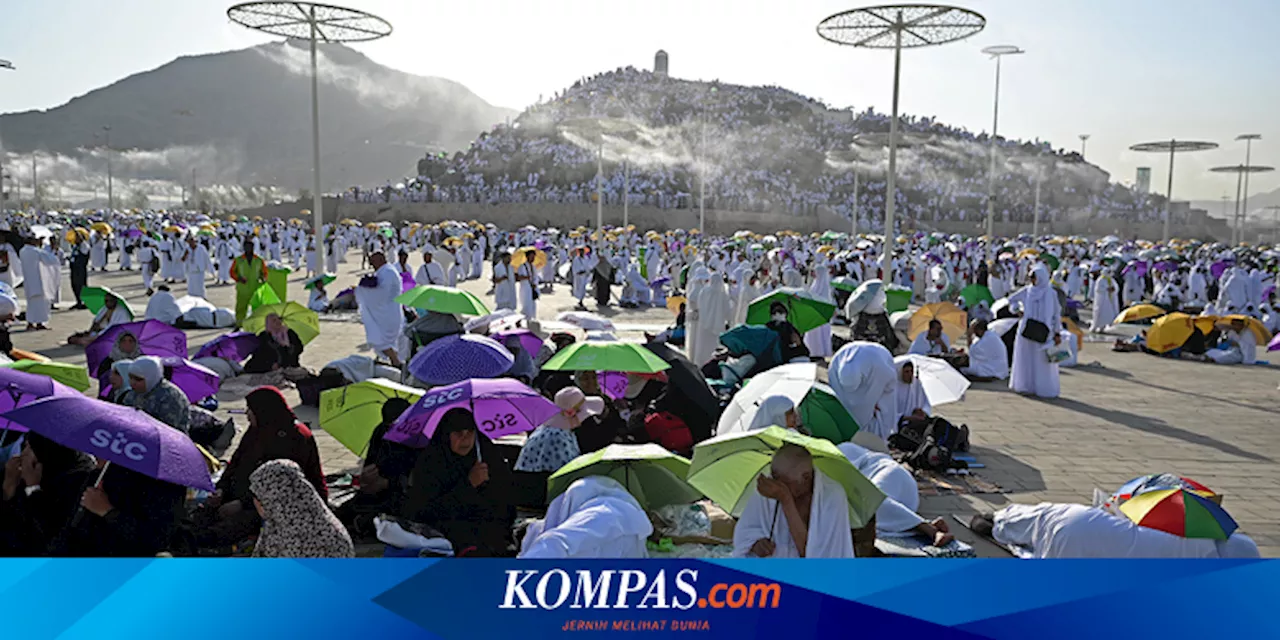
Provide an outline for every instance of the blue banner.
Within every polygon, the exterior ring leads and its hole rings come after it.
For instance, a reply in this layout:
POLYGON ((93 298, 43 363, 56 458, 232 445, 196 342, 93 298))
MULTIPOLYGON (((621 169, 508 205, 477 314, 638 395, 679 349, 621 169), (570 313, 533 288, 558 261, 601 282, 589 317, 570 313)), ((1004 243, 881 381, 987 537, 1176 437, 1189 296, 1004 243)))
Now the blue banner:
POLYGON ((241 640, 252 638, 387 638, 519 638, 635 632, 650 635, 694 634, 739 639, 855 638, 868 634, 929 638, 1070 639, 1111 637, 1176 639, 1280 636, 1280 622, 1268 611, 1280 594, 1280 563, 1273 561, 1224 561, 804 560, 531 562, 508 560, 269 560, 207 559, 70 560, 0 560, 0 591, 6 614, 0 637, 27 640, 50 638, 165 638, 241 640))

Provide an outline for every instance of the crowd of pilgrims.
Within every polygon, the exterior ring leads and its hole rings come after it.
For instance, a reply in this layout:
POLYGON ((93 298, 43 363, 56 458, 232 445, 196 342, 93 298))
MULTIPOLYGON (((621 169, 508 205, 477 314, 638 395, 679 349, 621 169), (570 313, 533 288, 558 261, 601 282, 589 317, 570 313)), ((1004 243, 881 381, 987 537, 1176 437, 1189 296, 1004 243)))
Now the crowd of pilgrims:
MULTIPOLYGON (((429 156, 419 162, 415 176, 373 187, 353 187, 342 195, 351 202, 589 203, 596 199, 597 149, 590 136, 574 129, 583 118, 624 118, 641 124, 647 138, 662 143, 631 142, 625 134, 606 141, 603 190, 606 203, 692 209, 698 206, 699 162, 706 156, 706 208, 807 214, 825 206, 847 218, 853 209, 854 166, 862 172, 858 196, 859 229, 880 229, 887 190, 883 174, 883 150, 853 143, 859 134, 888 132, 890 117, 872 110, 831 116, 824 105, 779 87, 754 87, 678 80, 628 67, 581 80, 572 87, 530 108, 514 121, 482 134, 466 151, 429 156), (852 148, 862 150, 851 159, 846 152, 852 148)), ((1073 152, 1053 149, 1048 143, 998 140, 1001 156, 1012 158, 995 182, 997 220, 1029 223, 1033 216, 1036 162, 1044 164, 1040 219, 1063 219, 1070 211, 1088 210, 1091 216, 1139 222, 1156 221, 1163 210, 1161 201, 1107 181, 1073 152)), ((899 151, 897 209, 901 220, 981 220, 985 216, 988 172, 987 137, 925 117, 902 116, 900 130, 931 141, 899 151)))
MULTIPOLYGON (((945 521, 920 518, 916 481, 890 453, 908 430, 946 422, 929 402, 911 357, 938 358, 976 382, 1004 381, 1022 395, 1057 397, 1059 367, 1073 365, 1079 344, 1066 327, 1091 307, 1091 331, 1104 332, 1122 308, 1146 301, 1170 311, 1241 316, 1273 332, 1276 253, 1197 243, 1157 246, 1110 237, 1099 241, 1023 237, 998 241, 919 234, 898 239, 888 274, 881 269, 880 241, 840 234, 712 237, 681 231, 505 229, 477 223, 331 225, 320 253, 303 228, 285 221, 118 215, 91 214, 111 225, 84 235, 35 232, 88 222, 46 213, 6 219, 0 264, 0 318, 15 322, 24 308, 28 331, 47 327, 63 263, 69 263, 74 284, 84 287, 91 271, 138 269, 151 297, 172 302, 169 286, 184 281, 189 297, 200 297, 207 282, 236 282, 235 324, 243 322, 251 296, 266 278, 265 262, 304 266, 314 312, 359 308, 368 345, 411 384, 429 388, 402 367, 419 347, 462 330, 486 334, 494 324, 402 307, 394 298, 414 285, 448 286, 487 277, 498 321, 540 332, 536 349, 517 339, 503 339, 514 363, 501 377, 516 379, 551 400, 558 411, 514 449, 482 435, 470 410, 455 407, 444 414, 425 448, 413 448, 384 437, 411 402, 387 400, 363 455, 354 496, 335 508, 313 433, 274 386, 247 393, 244 434, 227 462, 216 461, 235 431, 169 380, 167 364, 142 350, 137 336, 122 331, 96 372, 103 400, 135 407, 210 450, 217 491, 205 496, 114 464, 103 473, 93 458, 34 433, 3 432, 5 471, 0 506, 0 551, 6 554, 116 556, 244 553, 278 557, 347 557, 391 521, 408 537, 443 540, 448 554, 475 556, 570 557, 645 557, 656 529, 644 506, 610 476, 583 477, 548 502, 547 477, 579 456, 619 444, 654 444, 683 455, 713 436, 776 427, 807 433, 800 407, 783 394, 762 397, 749 421, 726 420, 723 412, 746 379, 787 363, 817 362, 826 370, 831 390, 861 429, 839 448, 885 498, 861 532, 851 526, 844 487, 815 468, 810 450, 787 444, 776 451, 769 471, 753 484, 730 537, 735 556, 849 557, 869 554, 867 539, 920 536, 935 549, 956 545, 945 521), (556 287, 568 287, 578 303, 586 340, 612 341, 611 324, 586 309, 669 307, 677 317, 667 330, 646 337, 645 348, 673 366, 660 374, 625 374, 625 384, 611 392, 598 372, 541 369, 556 353, 585 338, 577 329, 542 333, 537 300, 556 287), (839 310, 830 322, 801 333, 786 303, 773 303, 763 329, 778 351, 733 349, 721 336, 745 325, 752 300, 773 292, 832 302, 839 310), (889 290, 904 291, 926 306, 954 302, 968 311, 967 350, 953 344, 937 319, 911 340, 885 306, 889 290), (329 298, 324 276, 357 257, 366 274, 356 287, 329 298), (962 289, 984 286, 995 300, 966 305, 962 289), (531 509, 546 516, 517 529, 517 514, 531 509), (833 335, 834 322, 852 327, 852 342, 833 335), (1055 348, 1069 353, 1066 359, 1045 358, 1055 348), (1015 330, 994 328, 1009 318, 1015 330), (22 283, 25 306, 14 291, 22 283)), ((1093 556, 1214 557, 1257 556, 1252 540, 1239 531, 1222 540, 1184 538, 1135 524, 1117 512, 1077 504, 1014 505, 974 522, 999 541, 1034 557, 1093 556)), ((272 314, 248 363, 228 362, 219 376, 298 369, 303 347, 294 329, 272 314)), ((1257 338, 1235 319, 1174 351, 1222 364, 1256 360, 1257 338)), ((133 320, 121 298, 109 296, 87 331, 72 337, 94 337, 133 320)), ((0 346, 6 359, 38 357, 16 347, 6 332, 0 346)))

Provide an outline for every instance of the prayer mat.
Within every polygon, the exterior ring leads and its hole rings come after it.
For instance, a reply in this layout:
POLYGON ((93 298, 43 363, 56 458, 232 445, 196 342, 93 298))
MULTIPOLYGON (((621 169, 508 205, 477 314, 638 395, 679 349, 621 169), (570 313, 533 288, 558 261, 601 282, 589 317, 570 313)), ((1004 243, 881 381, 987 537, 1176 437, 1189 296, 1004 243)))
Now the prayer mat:
POLYGON ((877 538, 875 542, 876 550, 884 556, 893 557, 917 557, 972 558, 977 556, 972 546, 959 540, 953 540, 943 547, 935 547, 926 540, 918 536, 905 537, 877 538))
POLYGON ((251 392, 262 386, 274 386, 282 390, 296 386, 287 379, 284 371, 277 370, 271 372, 259 374, 242 374, 233 378, 226 379, 221 382, 218 396, 221 404, 243 399, 251 392))
POLYGON ((920 497, 931 496, 972 494, 996 494, 1005 493, 1004 489, 993 483, 971 472, 965 475, 951 475, 928 471, 914 470, 913 474, 917 481, 920 497))

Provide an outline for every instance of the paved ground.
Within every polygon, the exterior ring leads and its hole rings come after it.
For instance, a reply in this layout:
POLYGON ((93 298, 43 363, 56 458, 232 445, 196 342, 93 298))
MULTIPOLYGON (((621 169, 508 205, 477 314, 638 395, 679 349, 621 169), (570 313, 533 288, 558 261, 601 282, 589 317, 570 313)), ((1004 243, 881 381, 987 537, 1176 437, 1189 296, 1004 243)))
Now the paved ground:
MULTIPOLYGON (((1280 369, 1257 366, 1224 367, 1157 358, 1141 354, 1111 352, 1109 343, 1086 343, 1079 360, 1086 366, 1062 370, 1062 398, 1042 402, 1013 394, 1002 384, 975 384, 964 402, 943 406, 939 412, 954 422, 970 425, 974 455, 988 467, 979 473, 1007 490, 1007 494, 925 497, 921 511, 930 516, 996 508, 1008 502, 1089 502, 1094 486, 1109 491, 1137 475, 1168 471, 1192 477, 1226 495, 1224 505, 1267 556, 1280 558, 1280 411, 1280 369)), ((14 344, 65 362, 84 363, 83 350, 63 344, 67 335, 88 326, 91 316, 85 311, 60 311, 54 313, 51 332, 13 332, 14 344)), ((317 369, 365 341, 359 323, 322 321, 322 334, 305 351, 302 364, 317 369)), ((639 331, 669 323, 672 317, 664 308, 641 312, 620 310, 609 312, 628 338, 639 338, 639 331)), ((106 284, 130 299, 140 314, 146 303, 138 272, 92 273, 90 284, 106 284)), ((353 466, 358 459, 331 437, 316 430, 326 472, 353 466)), ((545 321, 574 306, 566 287, 559 284, 555 293, 539 300, 539 317, 545 321)), ((220 306, 232 306, 232 287, 208 287, 208 298, 220 306)), ((348 263, 331 292, 355 284, 357 264, 348 263)), ((221 331, 188 331, 193 350, 221 331)), ((290 299, 306 301, 299 277, 290 282, 290 299)), ((298 416, 315 425, 316 410, 299 406, 298 416)), ((462 285, 478 295, 488 289, 486 282, 472 281, 462 285)), ((220 412, 243 407, 241 402, 224 402, 220 412)), ((174 284, 176 296, 185 294, 185 284, 174 284)), ((71 301, 69 285, 64 279, 64 300, 71 301)), ((984 555, 999 553, 992 547, 980 547, 984 555)), ((296 390, 286 394, 296 403, 296 390)))

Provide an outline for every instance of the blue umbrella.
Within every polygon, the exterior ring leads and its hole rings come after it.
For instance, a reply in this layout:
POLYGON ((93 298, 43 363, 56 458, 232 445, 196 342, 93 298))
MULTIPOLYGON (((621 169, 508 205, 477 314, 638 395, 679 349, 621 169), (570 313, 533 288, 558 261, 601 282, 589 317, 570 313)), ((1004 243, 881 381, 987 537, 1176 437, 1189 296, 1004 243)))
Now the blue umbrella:
POLYGON ((490 338, 473 334, 455 334, 438 339, 428 344, 413 357, 409 364, 409 372, 416 378, 430 385, 447 385, 473 378, 492 378, 502 375, 512 368, 515 358, 503 345, 490 338))
POLYGON ((72 396, 47 397, 0 414, 0 418, 22 426, 68 448, 83 452, 158 480, 209 491, 214 489, 205 458, 187 436, 138 409, 108 403, 76 394, 72 396))

